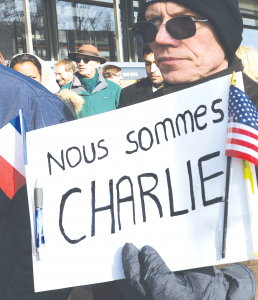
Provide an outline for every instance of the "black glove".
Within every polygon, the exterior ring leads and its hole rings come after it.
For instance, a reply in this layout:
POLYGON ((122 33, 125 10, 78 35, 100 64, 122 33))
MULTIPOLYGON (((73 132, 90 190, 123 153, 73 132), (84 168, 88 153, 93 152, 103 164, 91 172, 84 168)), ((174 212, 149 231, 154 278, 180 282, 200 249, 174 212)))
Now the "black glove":
POLYGON ((168 268, 156 250, 149 246, 144 246, 140 252, 133 244, 126 244, 123 248, 122 255, 123 267, 125 275, 129 284, 143 299, 154 300, 181 300, 185 299, 190 300, 203 300, 207 299, 212 300, 253 300, 255 293, 256 285, 254 276, 251 270, 241 264, 234 264, 220 270, 213 267, 182 271, 173 273, 168 268), (209 269, 213 270, 213 274, 204 271, 209 269))

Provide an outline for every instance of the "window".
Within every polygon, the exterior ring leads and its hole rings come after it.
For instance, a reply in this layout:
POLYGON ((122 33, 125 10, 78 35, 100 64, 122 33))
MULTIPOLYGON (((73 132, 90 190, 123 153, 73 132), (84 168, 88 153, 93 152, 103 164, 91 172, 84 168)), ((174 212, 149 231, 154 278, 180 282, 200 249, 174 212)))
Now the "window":
POLYGON ((29 3, 30 13, 31 23, 31 27, 33 43, 33 54, 37 55, 38 56, 44 60, 50 60, 50 52, 48 39, 47 24, 46 13, 45 0, 30 0, 29 3))
POLYGON ((10 60, 13 55, 20 53, 26 52, 25 27, 24 21, 23 0, 0 0, 0 50, 5 60, 10 60))
POLYGON ((59 58, 67 57, 69 52, 75 52, 83 44, 91 44, 98 48, 99 54, 104 57, 109 61, 117 61, 115 27, 113 1, 73 1, 69 0, 63 1, 56 0, 57 14, 58 30, 59 52, 59 58))
POLYGON ((239 3, 240 10, 242 14, 243 18, 244 27, 243 36, 243 40, 241 44, 243 46, 250 47, 258 51, 258 0, 240 0, 239 3))

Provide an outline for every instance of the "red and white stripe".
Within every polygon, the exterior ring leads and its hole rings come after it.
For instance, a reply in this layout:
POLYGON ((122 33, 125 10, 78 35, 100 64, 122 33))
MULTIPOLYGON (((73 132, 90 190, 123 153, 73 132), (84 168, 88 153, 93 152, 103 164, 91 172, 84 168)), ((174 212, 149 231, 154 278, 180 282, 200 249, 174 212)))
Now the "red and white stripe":
POLYGON ((0 130, 0 177, 0 187, 11 200, 16 191, 26 183, 24 162, 23 151, 23 143, 21 134, 9 123, 0 130))
POLYGON ((249 126, 234 122, 228 123, 227 136, 227 141, 225 155, 235 157, 246 160, 258 166, 258 131, 249 126))

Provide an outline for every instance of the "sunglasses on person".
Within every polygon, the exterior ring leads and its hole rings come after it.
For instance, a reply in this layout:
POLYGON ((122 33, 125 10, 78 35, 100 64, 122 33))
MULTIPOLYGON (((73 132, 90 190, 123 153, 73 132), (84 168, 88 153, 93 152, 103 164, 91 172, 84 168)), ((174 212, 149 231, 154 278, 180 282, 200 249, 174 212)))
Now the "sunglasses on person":
POLYGON ((196 34, 196 24, 194 23, 201 22, 207 22, 209 19, 201 20, 194 20, 194 18, 190 16, 179 17, 173 18, 169 20, 164 24, 159 24, 155 25, 153 22, 144 21, 133 24, 132 28, 131 28, 133 35, 137 42, 148 43, 154 42, 159 29, 157 27, 164 25, 168 34, 173 38, 179 40, 186 39, 192 37, 196 34))
POLYGON ((82 59, 85 64, 87 64, 90 60, 90 59, 86 57, 85 58, 81 58, 77 57, 73 59, 75 60, 74 61, 77 63, 80 63, 81 61, 82 59))

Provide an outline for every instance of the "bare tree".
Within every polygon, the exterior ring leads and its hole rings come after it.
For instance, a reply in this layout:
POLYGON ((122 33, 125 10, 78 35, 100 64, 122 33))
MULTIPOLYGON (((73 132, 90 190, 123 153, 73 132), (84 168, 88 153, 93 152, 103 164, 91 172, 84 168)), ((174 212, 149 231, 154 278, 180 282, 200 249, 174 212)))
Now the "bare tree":
POLYGON ((81 30, 85 30, 87 31, 91 29, 95 31, 99 24, 101 20, 104 9, 105 8, 97 8, 90 5, 80 4, 82 3, 77 3, 76 6, 77 29, 78 30, 83 31, 81 30))

